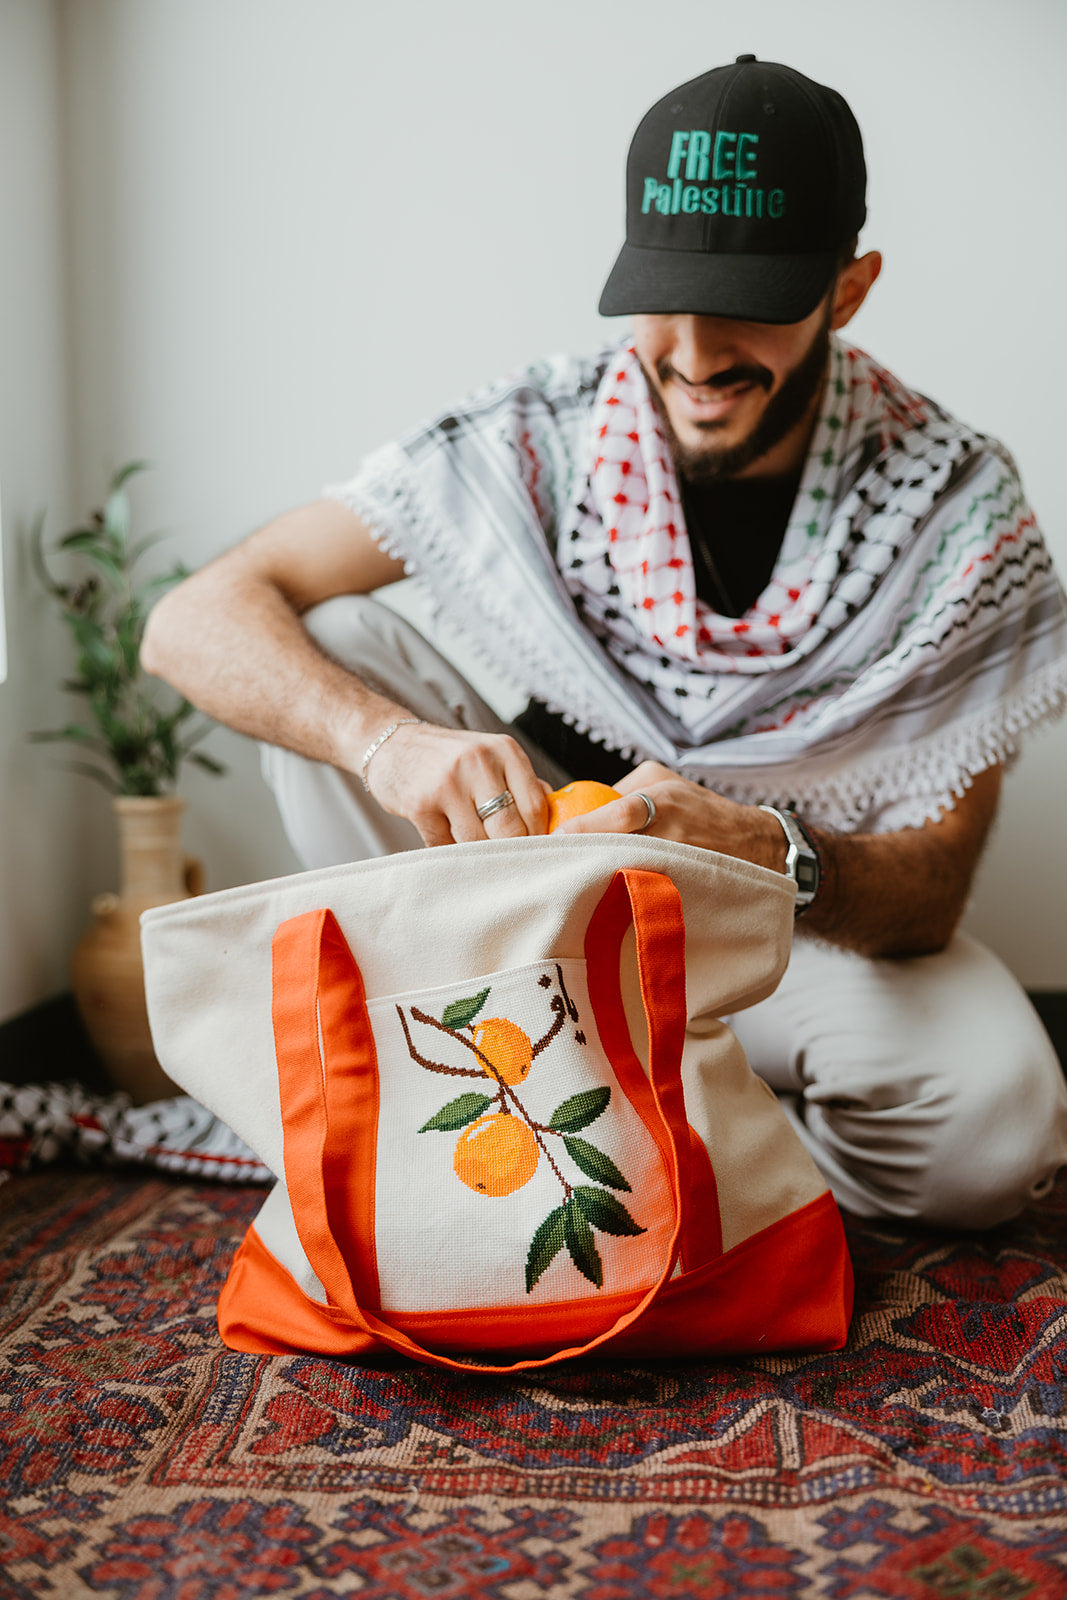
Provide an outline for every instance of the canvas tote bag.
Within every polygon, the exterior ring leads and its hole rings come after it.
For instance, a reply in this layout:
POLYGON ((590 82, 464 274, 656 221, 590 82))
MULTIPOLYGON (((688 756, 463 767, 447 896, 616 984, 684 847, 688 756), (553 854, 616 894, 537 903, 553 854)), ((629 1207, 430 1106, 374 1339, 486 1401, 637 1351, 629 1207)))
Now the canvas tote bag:
POLYGON ((794 891, 789 879, 746 862, 657 838, 586 835, 473 842, 319 870, 148 910, 141 919, 148 1002, 155 1048, 167 1073, 245 1139, 279 1179, 241 1246, 219 1301, 220 1334, 234 1350, 376 1358, 389 1351, 441 1366, 512 1372, 587 1353, 660 1357, 839 1348, 846 1337, 853 1284, 840 1217, 827 1186, 722 1018, 770 994, 788 961, 794 891))

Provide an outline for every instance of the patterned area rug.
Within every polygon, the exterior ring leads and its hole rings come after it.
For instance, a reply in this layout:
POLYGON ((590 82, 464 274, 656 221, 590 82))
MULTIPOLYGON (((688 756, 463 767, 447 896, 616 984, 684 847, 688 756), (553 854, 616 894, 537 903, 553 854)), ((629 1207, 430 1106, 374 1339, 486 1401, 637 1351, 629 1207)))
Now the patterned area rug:
POLYGON ((129 1600, 239 1600, 258 1595, 375 1600, 527 1600, 545 1596, 595 1600, 879 1600, 1052 1600, 1067 1595, 1067 1186, 1016 1223, 979 1238, 866 1226, 851 1229, 859 1296, 849 1349, 838 1355, 662 1367, 588 1363, 527 1383, 402 1368, 372 1370, 316 1358, 243 1356, 223 1349, 212 1309, 236 1242, 261 1202, 262 1191, 53 1169, 13 1180, 0 1191, 0 1245, 4 1262, 0 1323, 0 1595, 129 1600))

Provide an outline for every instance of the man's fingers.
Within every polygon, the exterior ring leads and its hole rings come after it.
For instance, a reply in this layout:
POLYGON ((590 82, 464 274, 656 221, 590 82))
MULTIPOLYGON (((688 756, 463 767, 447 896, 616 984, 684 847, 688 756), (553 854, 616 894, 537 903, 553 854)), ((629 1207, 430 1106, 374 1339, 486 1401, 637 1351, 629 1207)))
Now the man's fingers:
POLYGON ((383 748, 373 793, 386 810, 409 817, 427 845, 543 834, 548 820, 545 790, 522 747, 511 736, 440 729, 423 724, 405 730, 383 748), (484 817, 477 813, 491 807, 484 817))
MULTIPOLYGON (((469 781, 471 792, 470 805, 475 814, 477 830, 473 837, 503 838, 544 834, 547 818, 547 806, 543 786, 534 773, 525 753, 517 743, 509 738, 498 739, 491 754, 476 777, 469 781), (477 812, 495 806, 486 816, 479 817, 477 812), (502 768, 496 764, 501 755, 503 759, 502 768)), ((460 823, 465 835, 469 822, 465 816, 460 823)))
MULTIPOLYGON (((513 796, 511 802, 481 821, 485 837, 494 838, 525 837, 528 832, 523 816, 513 796)), ((510 787, 505 792, 511 794, 510 787)))
POLYGON ((640 792, 636 791, 561 824, 555 829, 555 833, 581 834, 600 833, 656 833, 656 824, 647 827, 650 813, 640 792))
MULTIPOLYGON (((521 819, 524 832, 530 836, 545 834, 547 822, 547 790, 534 772, 524 750, 515 741, 509 741, 513 747, 506 756, 505 769, 508 789, 515 801, 514 810, 521 819)), ((497 813, 502 816, 508 813, 497 813)))
POLYGON ((418 830, 424 845, 429 848, 456 842, 448 818, 442 813, 428 813, 422 817, 409 819, 418 830))

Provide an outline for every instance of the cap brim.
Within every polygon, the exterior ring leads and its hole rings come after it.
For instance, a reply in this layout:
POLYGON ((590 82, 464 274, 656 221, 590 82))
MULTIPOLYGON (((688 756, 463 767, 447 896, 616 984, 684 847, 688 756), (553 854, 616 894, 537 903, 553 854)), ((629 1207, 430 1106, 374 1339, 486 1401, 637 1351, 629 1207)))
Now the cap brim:
POLYGON ((602 292, 598 308, 601 315, 689 313, 776 324, 798 323, 815 310, 829 287, 838 260, 835 252, 806 255, 742 255, 647 248, 624 244, 602 292))

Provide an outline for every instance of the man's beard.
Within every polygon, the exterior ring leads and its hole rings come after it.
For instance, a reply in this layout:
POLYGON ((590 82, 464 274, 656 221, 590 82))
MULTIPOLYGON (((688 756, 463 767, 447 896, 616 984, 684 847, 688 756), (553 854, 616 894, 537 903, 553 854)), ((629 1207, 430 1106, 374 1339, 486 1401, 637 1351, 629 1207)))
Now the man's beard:
MULTIPOLYGON (((716 447, 713 433, 723 425, 714 421, 695 424, 709 435, 709 443, 691 447, 681 442, 674 430, 658 389, 648 380, 649 394, 656 408, 678 474, 690 482, 705 482, 731 478, 770 451, 802 421, 820 391, 828 361, 832 307, 828 305, 827 313, 806 354, 789 373, 748 436, 729 447, 716 447)), ((705 387, 726 389, 742 381, 755 382, 769 392, 774 376, 765 366, 739 364, 716 376, 705 387)), ((660 382, 666 384, 674 370, 666 359, 656 367, 660 382)))

